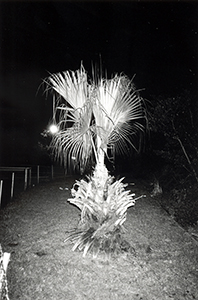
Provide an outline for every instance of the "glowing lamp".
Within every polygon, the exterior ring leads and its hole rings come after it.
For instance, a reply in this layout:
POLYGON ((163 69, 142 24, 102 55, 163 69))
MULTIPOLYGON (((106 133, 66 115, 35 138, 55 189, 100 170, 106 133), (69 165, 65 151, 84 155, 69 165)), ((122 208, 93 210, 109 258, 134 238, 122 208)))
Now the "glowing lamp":
POLYGON ((58 128, 57 125, 53 124, 49 127, 49 131, 53 134, 56 134, 58 132, 58 128))

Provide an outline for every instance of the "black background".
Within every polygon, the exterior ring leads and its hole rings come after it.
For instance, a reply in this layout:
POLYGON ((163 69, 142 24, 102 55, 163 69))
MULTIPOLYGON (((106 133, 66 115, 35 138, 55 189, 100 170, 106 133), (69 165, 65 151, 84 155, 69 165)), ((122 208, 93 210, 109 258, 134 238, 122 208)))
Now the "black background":
POLYGON ((198 2, 187 1, 185 2, 117 1, 23 1, 0 1, 0 87, 1 165, 33 164, 37 159, 36 151, 41 132, 46 128, 51 117, 51 101, 45 97, 42 81, 49 73, 58 72, 69 69, 74 70, 78 69, 82 61, 90 76, 92 75, 92 65, 101 64, 108 74, 123 72, 131 78, 135 75, 134 81, 138 89, 146 89, 141 93, 145 98, 152 99, 152 95, 164 95, 173 96, 178 94, 185 89, 197 96, 198 42, 198 2))

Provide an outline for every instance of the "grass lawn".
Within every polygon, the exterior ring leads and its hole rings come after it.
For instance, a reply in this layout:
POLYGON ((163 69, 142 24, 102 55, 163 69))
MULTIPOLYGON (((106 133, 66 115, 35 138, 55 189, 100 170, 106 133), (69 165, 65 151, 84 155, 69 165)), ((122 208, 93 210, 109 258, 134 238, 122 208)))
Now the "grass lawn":
POLYGON ((73 177, 67 177, 58 181, 47 182, 31 188, 21 194, 12 202, 0 211, 0 239, 3 251, 11 253, 11 257, 8 267, 7 275, 10 300, 39 300, 43 299, 50 300, 100 299, 125 300, 164 300, 168 299, 183 300, 198 299, 198 245, 190 233, 181 228, 160 206, 156 200, 151 197, 144 184, 130 179, 135 184, 128 186, 138 196, 146 193, 146 197, 137 201, 134 207, 129 208, 125 225, 127 231, 124 238, 134 247, 136 253, 127 253, 114 257, 109 258, 99 254, 98 259, 93 259, 89 253, 84 259, 81 252, 71 252, 72 244, 64 243, 67 231, 74 228, 78 223, 80 211, 75 207, 68 203, 67 199, 71 197, 70 189, 75 181, 73 177))

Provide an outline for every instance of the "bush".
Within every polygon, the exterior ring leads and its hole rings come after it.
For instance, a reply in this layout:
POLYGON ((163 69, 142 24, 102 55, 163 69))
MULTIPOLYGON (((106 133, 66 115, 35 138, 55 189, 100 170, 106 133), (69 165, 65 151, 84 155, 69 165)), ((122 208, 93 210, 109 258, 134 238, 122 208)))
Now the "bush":
POLYGON ((197 172, 198 166, 198 148, 197 144, 198 138, 198 134, 196 128, 196 112, 193 110, 195 101, 193 101, 193 96, 188 92, 186 91, 179 96, 163 98, 163 97, 154 98, 152 105, 149 109, 149 121, 151 133, 151 137, 153 135, 160 137, 160 142, 158 142, 162 147, 157 147, 151 140, 151 151, 158 157, 164 160, 164 166, 157 172, 157 176, 163 189, 166 194, 167 204, 162 200, 163 204, 168 211, 173 210, 176 220, 182 225, 194 225, 198 220, 198 190, 197 192, 198 176, 197 172))

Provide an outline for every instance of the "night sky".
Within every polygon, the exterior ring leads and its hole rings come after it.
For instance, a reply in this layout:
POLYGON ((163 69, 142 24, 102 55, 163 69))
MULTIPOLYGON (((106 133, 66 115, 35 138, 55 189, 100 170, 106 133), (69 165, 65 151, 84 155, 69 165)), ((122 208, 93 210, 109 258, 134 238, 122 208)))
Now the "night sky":
POLYGON ((186 2, 116 1, 70 1, 51 1, 32 2, 28 1, 0 1, 0 131, 1 135, 0 154, 0 165, 25 165, 37 163, 37 146, 40 139, 40 134, 47 126, 51 116, 51 102, 44 95, 44 89, 41 85, 43 79, 51 73, 70 69, 75 70, 79 68, 82 60, 85 68, 91 76, 92 65, 101 64, 109 76, 113 73, 119 73, 123 72, 131 78, 136 74, 134 81, 138 89, 145 89, 142 95, 151 100, 153 95, 164 95, 173 96, 178 94, 185 89, 197 95, 198 43, 198 3, 190 1, 186 2))

